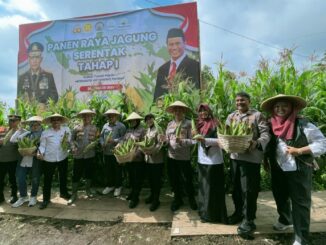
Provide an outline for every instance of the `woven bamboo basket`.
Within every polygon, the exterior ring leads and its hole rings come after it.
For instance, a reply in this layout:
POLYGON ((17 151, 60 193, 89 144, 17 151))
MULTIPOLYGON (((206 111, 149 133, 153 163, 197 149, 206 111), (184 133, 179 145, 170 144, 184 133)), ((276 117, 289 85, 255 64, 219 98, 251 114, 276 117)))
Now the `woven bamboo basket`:
POLYGON ((133 150, 124 155, 118 155, 114 154, 114 156, 115 156, 118 163, 121 164, 128 162, 131 162, 134 158, 136 153, 136 149, 134 148, 133 150))
POLYGON ((18 148, 18 152, 23 156, 33 156, 37 148, 36 146, 32 146, 34 147, 26 148, 18 148))
POLYGON ((163 142, 159 148, 156 147, 156 145, 149 147, 145 147, 139 146, 139 149, 145 154, 154 154, 160 150, 163 144, 163 142))
POLYGON ((249 148, 250 144, 250 140, 252 140, 252 134, 243 136, 239 136, 225 135, 218 134, 218 138, 225 151, 229 153, 243 153, 249 148))

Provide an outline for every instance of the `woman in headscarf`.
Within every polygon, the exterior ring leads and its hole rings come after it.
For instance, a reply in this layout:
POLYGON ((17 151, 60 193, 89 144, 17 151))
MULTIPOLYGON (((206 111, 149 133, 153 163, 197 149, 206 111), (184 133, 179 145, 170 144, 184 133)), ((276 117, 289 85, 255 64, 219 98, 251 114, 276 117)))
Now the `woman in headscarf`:
POLYGON ((223 223, 227 223, 227 213, 225 201, 224 179, 223 156, 221 148, 219 148, 216 138, 217 138, 217 128, 218 120, 214 118, 211 110, 207 104, 201 104, 198 108, 198 119, 196 127, 198 132, 193 132, 193 134, 198 133, 203 137, 196 137, 198 144, 198 174, 199 172, 198 181, 198 212, 202 222, 223 223))
POLYGON ((302 97, 287 95, 278 95, 264 101, 260 107, 271 114, 270 122, 273 137, 269 145, 268 157, 271 169, 272 183, 272 189, 279 216, 278 221, 272 226, 276 230, 285 230, 293 226, 295 235, 295 240, 293 245, 308 244, 309 229, 310 223, 311 193, 312 183, 312 174, 314 166, 314 157, 318 157, 326 152, 326 139, 317 127, 298 115, 299 111, 306 106, 306 102, 302 97))

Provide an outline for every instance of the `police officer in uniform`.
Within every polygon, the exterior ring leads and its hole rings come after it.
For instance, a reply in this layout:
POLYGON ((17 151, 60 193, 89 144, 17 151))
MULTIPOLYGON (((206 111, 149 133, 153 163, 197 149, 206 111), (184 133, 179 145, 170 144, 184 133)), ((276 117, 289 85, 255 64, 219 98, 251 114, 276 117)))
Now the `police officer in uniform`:
POLYGON ((40 66, 43 58, 42 55, 44 48, 42 44, 38 42, 34 42, 29 45, 27 52, 28 52, 28 58, 30 69, 19 77, 18 86, 18 96, 22 97, 30 101, 36 100, 37 101, 44 104, 48 101, 48 97, 52 99, 56 102, 58 99, 58 94, 56 86, 54 80, 53 74, 44 70, 40 66))

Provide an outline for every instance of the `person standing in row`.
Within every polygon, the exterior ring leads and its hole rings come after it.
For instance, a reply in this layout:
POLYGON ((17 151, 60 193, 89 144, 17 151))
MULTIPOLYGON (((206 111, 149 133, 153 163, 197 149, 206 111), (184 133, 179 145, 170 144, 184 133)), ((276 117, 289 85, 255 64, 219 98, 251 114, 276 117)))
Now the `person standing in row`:
MULTIPOLYGON (((138 148, 132 161, 127 163, 127 168, 129 176, 129 182, 131 189, 131 191, 127 199, 129 199, 129 208, 134 208, 138 205, 139 201, 139 196, 142 186, 143 181, 145 177, 145 172, 144 155, 138 148)), ((126 120, 129 124, 129 127, 122 141, 129 140, 127 139, 132 139, 138 142, 143 140, 145 135, 145 130, 141 124, 142 117, 133 111, 127 118, 126 120)))
POLYGON ((116 197, 120 195, 122 190, 122 167, 117 161, 113 153, 114 148, 123 137, 126 132, 126 128, 124 124, 119 121, 120 114, 117 110, 113 109, 109 109, 103 114, 107 117, 108 121, 103 127, 101 133, 100 139, 100 143, 103 149, 104 158, 104 162, 106 167, 107 181, 107 185, 101 193, 105 195, 113 191, 114 191, 114 196, 116 197))
POLYGON ((320 156, 326 152, 326 139, 318 128, 303 117, 298 116, 299 111, 305 107, 307 103, 302 97, 281 94, 270 98, 261 103, 261 108, 265 111, 271 113, 270 124, 271 122, 272 139, 269 145, 267 154, 271 171, 272 189, 279 216, 278 220, 273 226, 274 230, 283 231, 293 226, 295 235, 295 240, 293 245, 301 245, 309 244, 309 235, 311 203, 312 176, 314 164, 313 165, 314 157, 320 156))
POLYGON ((147 204, 151 204, 149 210, 154 211, 159 207, 160 203, 159 199, 162 182, 163 170, 164 165, 163 160, 163 155, 162 144, 159 140, 159 135, 160 133, 154 122, 155 118, 153 114, 150 113, 145 116, 145 122, 148 126, 145 137, 147 137, 149 141, 154 141, 154 147, 153 151, 147 153, 145 152, 146 171, 148 175, 148 178, 150 186, 150 196, 146 198, 145 203, 147 204))
POLYGON ((45 209, 50 202, 52 182, 53 176, 56 168, 58 168, 59 174, 60 193, 60 197, 68 200, 71 196, 67 190, 67 179, 68 157, 68 150, 70 146, 71 134, 70 129, 62 124, 68 122, 67 118, 59 114, 55 113, 44 120, 45 124, 46 123, 52 124, 48 129, 44 130, 41 136, 39 149, 37 155, 38 159, 43 160, 43 169, 44 176, 43 197, 43 201, 38 208, 45 209))
POLYGON ((0 203, 4 202, 5 198, 3 193, 4 189, 4 182, 5 176, 8 172, 9 177, 9 181, 11 186, 11 196, 10 203, 13 204, 18 200, 17 195, 16 170, 17 163, 19 158, 18 148, 17 143, 10 143, 10 139, 14 133, 18 130, 21 121, 21 117, 17 115, 8 115, 9 125, 8 131, 6 131, 4 135, 0 139, 0 197, 0 203))
POLYGON ((183 205, 182 194, 182 178, 185 180, 184 187, 188 196, 190 208, 196 211, 197 205, 195 198, 195 193, 193 183, 193 170, 191 164, 191 146, 195 143, 192 141, 191 122, 185 118, 185 113, 190 111, 191 109, 181 101, 176 101, 167 107, 166 111, 174 115, 174 120, 169 122, 166 131, 166 136, 165 141, 168 145, 168 151, 167 168, 171 186, 174 193, 174 199, 170 207, 171 211, 176 211, 183 205))
POLYGON ((198 112, 199 116, 196 127, 199 134, 203 136, 196 138, 198 142, 198 184, 198 212, 202 222, 221 223, 227 224, 227 212, 225 200, 224 177, 224 173, 223 156, 221 148, 219 148, 217 140, 217 128, 218 120, 214 118, 211 110, 207 104, 201 104, 198 108, 198 112))
POLYGON ((234 203, 235 209, 234 213, 229 217, 228 224, 235 224, 241 222, 238 228, 238 234, 244 237, 251 237, 253 232, 256 228, 254 221, 256 217, 257 204, 257 200, 260 189, 260 165, 262 162, 264 155, 264 151, 270 139, 269 128, 268 124, 261 112, 250 108, 250 95, 244 92, 240 92, 236 94, 236 104, 237 110, 229 115, 228 115, 226 123, 228 126, 232 122, 247 122, 251 127, 253 131, 253 138, 248 150, 244 153, 231 153, 231 173, 233 189, 232 194, 232 198, 234 203))
MULTIPOLYGON (((36 158, 37 148, 33 154, 29 156, 23 156, 18 163, 16 171, 18 185, 20 196, 20 198, 11 206, 15 208, 18 207, 29 201, 28 207, 36 206, 37 202, 37 195, 39 187, 40 179, 40 160, 36 158), (32 186, 30 199, 28 198, 27 191, 27 187, 26 178, 29 171, 31 174, 31 180, 32 186)), ((38 142, 37 145, 38 148, 39 141, 43 130, 41 124, 43 118, 39 116, 33 116, 25 121, 30 126, 30 131, 24 130, 17 130, 11 138, 10 142, 16 143, 26 137, 30 139, 38 142)))
POLYGON ((72 144, 71 145, 74 161, 73 167, 72 188, 72 195, 67 204, 70 205, 75 202, 78 196, 77 194, 78 190, 79 182, 83 175, 86 179, 85 187, 87 196, 92 197, 91 189, 91 184, 94 167, 95 154, 96 144, 93 148, 87 149, 86 147, 95 141, 96 143, 96 138, 99 133, 95 125, 92 124, 92 118, 96 113, 88 109, 84 109, 78 113, 77 117, 82 118, 82 124, 77 125, 73 130, 71 140, 72 144))

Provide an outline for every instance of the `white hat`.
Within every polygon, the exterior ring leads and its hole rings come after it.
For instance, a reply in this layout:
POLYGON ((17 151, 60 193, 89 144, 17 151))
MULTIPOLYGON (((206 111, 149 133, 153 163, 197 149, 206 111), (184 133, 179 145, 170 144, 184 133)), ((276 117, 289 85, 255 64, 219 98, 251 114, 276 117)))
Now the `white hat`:
POLYGON ((307 103, 302 97, 290 95, 289 95, 280 94, 273 97, 267 99, 261 103, 261 106, 262 110, 269 112, 271 112, 273 109, 274 104, 278 101, 283 100, 287 100, 291 102, 292 102, 294 107, 300 110, 306 107, 307 103))
POLYGON ((176 101, 170 105, 166 108, 166 111, 169 113, 173 113, 174 108, 177 107, 181 107, 185 109, 187 111, 191 111, 191 110, 187 105, 180 101, 176 101))
POLYGON ((97 114, 92 110, 88 109, 84 109, 78 113, 77 116, 78 117, 82 117, 84 115, 88 115, 86 114, 94 116, 97 114))
POLYGON ((120 112, 114 109, 110 109, 108 110, 103 114, 106 115, 113 114, 120 115, 120 112))
POLYGON ((45 123, 50 123, 52 118, 61 118, 62 122, 62 123, 66 123, 68 120, 69 119, 57 113, 53 113, 55 114, 49 116, 42 121, 45 123))
POLYGON ((143 119, 140 115, 135 112, 133 112, 124 120, 127 121, 131 120, 135 120, 139 119, 139 120, 143 119))

